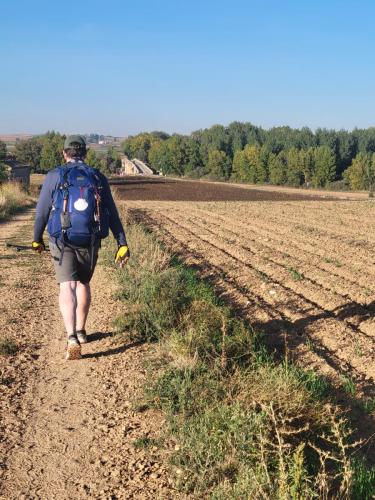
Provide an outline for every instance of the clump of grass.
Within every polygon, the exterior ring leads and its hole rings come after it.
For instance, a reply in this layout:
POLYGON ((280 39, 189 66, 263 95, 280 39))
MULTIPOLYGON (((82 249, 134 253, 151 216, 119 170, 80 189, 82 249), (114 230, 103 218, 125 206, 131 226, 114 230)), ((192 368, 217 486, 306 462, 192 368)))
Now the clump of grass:
POLYGON ((139 438, 133 443, 134 448, 137 449, 147 449, 155 446, 159 446, 160 444, 158 440, 151 438, 147 436, 143 436, 139 438))
POLYGON ((371 414, 375 412, 375 398, 368 398, 359 402, 359 405, 361 409, 365 412, 369 414, 371 414))
POLYGON ((203 365, 192 367, 177 367, 170 364, 161 374, 156 380, 150 381, 145 388, 145 398, 149 405, 161 409, 171 417, 178 415, 190 416, 204 411, 207 405, 207 401, 211 401, 212 403, 221 401, 225 396, 225 382, 221 374, 217 371, 213 371, 209 370, 203 365))
POLYGON ((369 500, 374 498, 375 492, 375 467, 370 468, 365 466, 363 462, 357 459, 353 459, 351 462, 351 465, 353 473, 353 478, 351 492, 351 498, 361 500, 369 500))
POLYGON ((228 309, 206 300, 199 300, 193 299, 181 314, 177 328, 173 329, 166 342, 168 350, 174 359, 183 359, 187 360, 198 359, 211 366, 219 366, 224 370, 236 365, 249 363, 253 357, 255 350, 256 335, 251 329, 245 326, 244 322, 233 317, 228 309))
POLYGON ((326 263, 335 265, 337 267, 342 267, 342 263, 337 259, 335 258, 331 258, 327 257, 323 259, 326 263))
POLYGON ((0 355, 9 356, 14 355, 18 352, 18 347, 14 340, 8 337, 0 337, 0 355))
MULTIPOLYGON (((326 380, 309 371, 301 370, 288 361, 277 363, 267 352, 262 342, 262 337, 217 298, 211 287, 197 277, 196 273, 171 256, 156 243, 154 237, 138 226, 130 226, 127 231, 132 257, 128 266, 118 272, 121 289, 120 296, 125 302, 127 311, 116 321, 122 329, 145 340, 159 341, 160 359, 156 373, 152 373, 145 387, 144 405, 161 409, 167 417, 170 432, 178 444, 170 458, 176 472, 176 483, 181 490, 196 497, 209 496, 214 499, 251 498, 348 498, 353 494, 366 495, 358 498, 370 498, 375 492, 375 473, 365 466, 363 461, 353 462, 350 454, 360 443, 354 441, 347 420, 329 400, 331 388, 326 380)), ((288 269, 296 273, 295 280, 304 278, 295 269, 288 269)))
POLYGON ((345 392, 350 395, 353 396, 356 394, 356 386, 354 380, 349 377, 345 375, 342 375, 341 377, 342 383, 342 387, 345 392))
POLYGON ((293 280, 298 281, 303 280, 303 273, 302 275, 299 271, 292 267, 288 267, 287 269, 289 272, 293 280))
POLYGON ((0 220, 4 220, 10 215, 14 213, 27 203, 28 197, 26 192, 18 183, 12 182, 8 182, 0 185, 0 220))

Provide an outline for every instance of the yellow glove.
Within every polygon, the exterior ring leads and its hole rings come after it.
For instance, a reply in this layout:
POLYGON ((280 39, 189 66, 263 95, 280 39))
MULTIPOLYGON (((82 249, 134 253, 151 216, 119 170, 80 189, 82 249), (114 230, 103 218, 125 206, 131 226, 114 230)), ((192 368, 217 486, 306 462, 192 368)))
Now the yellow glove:
POLYGON ((115 257, 115 263, 119 263, 120 267, 122 267, 128 262, 130 255, 129 248, 125 245, 119 247, 115 257))
POLYGON ((32 244, 32 248, 37 252, 40 254, 41 253, 45 250, 45 247, 44 242, 37 242, 33 241, 32 244))

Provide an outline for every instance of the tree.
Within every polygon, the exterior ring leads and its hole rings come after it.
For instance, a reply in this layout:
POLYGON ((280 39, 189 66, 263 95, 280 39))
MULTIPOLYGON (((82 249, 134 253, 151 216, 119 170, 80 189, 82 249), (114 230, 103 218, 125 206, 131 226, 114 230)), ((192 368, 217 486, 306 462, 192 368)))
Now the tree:
POLYGON ((203 162, 207 163, 208 159, 208 155, 210 151, 216 150, 223 151, 229 155, 230 153, 230 138, 227 130, 224 126, 220 125, 215 125, 210 128, 204 130, 200 132, 200 152, 203 162))
POLYGON ((337 173, 340 177, 347 168, 348 168, 352 161, 356 157, 358 150, 358 141, 356 136, 344 130, 340 130, 337 135, 338 142, 337 161, 337 173))
POLYGON ((303 182, 307 184, 311 182, 313 174, 315 164, 314 159, 314 149, 315 148, 311 147, 306 150, 300 150, 299 153, 302 172, 303 178, 303 182))
POLYGON ((230 172, 230 161, 228 157, 224 151, 217 150, 213 150, 208 153, 207 169, 210 176, 216 179, 221 180, 225 180, 229 178, 230 172))
POLYGON ((360 190, 364 189, 368 189, 372 190, 374 185, 375 159, 375 155, 371 155, 367 153, 360 153, 353 159, 352 163, 344 173, 344 178, 347 182, 351 189, 360 190))
POLYGON ((200 177, 204 175, 204 171, 202 159, 200 153, 200 147, 199 142, 191 137, 185 138, 185 144, 186 162, 184 166, 184 175, 196 177, 200 177))
POLYGON ((255 183, 260 182, 265 182, 268 177, 268 156, 269 154, 266 148, 261 148, 255 145, 246 145, 243 151, 236 151, 233 162, 233 178, 239 181, 255 183))
POLYGON ((314 171, 312 179, 314 187, 324 187, 330 182, 334 180, 336 175, 336 158, 334 152, 327 146, 320 146, 315 148, 314 155, 314 171))
POLYGON ((287 167, 286 176, 287 184, 291 186, 297 187, 301 185, 303 180, 303 173, 301 161, 303 156, 300 154, 299 150, 294 147, 287 151, 286 154, 287 167))
POLYGON ((62 135, 53 131, 42 136, 42 148, 40 158, 40 169, 44 172, 48 171, 63 163, 64 162, 63 151, 65 136, 62 135))
POLYGON ((126 139, 122 144, 123 149, 125 154, 131 159, 136 158, 143 161, 149 161, 148 156, 149 152, 153 145, 162 141, 161 137, 168 136, 160 132, 155 132, 153 133, 142 133, 135 136, 131 136, 126 139))
POLYGON ((237 181, 241 182, 241 181, 245 182, 246 181, 247 173, 247 164, 245 154, 243 150, 237 150, 234 155, 232 167, 232 178, 237 181))
POLYGON ((239 122, 232 122, 227 129, 229 138, 231 155, 234 156, 235 152, 244 148, 247 143, 247 131, 246 124, 239 122))
POLYGON ((38 171, 40 167, 41 155, 43 144, 41 136, 33 137, 27 140, 17 141, 15 147, 15 155, 18 161, 27 165, 30 165, 32 171, 34 172, 38 171))
POLYGON ((285 155, 282 151, 278 154, 270 153, 268 162, 269 174, 269 180, 271 184, 282 185, 286 183, 287 179, 286 170, 287 172, 287 164, 285 155))
POLYGON ((7 149, 6 144, 2 141, 0 141, 0 162, 4 160, 6 157, 7 149))
POLYGON ((7 151, 6 145, 4 142, 0 141, 0 181, 3 180, 5 180, 7 176, 6 173, 6 167, 4 163, 1 163, 5 160, 7 151))
POLYGON ((118 172, 121 168, 121 159, 119 153, 112 147, 114 146, 110 146, 107 152, 105 161, 106 165, 106 169, 109 174, 114 174, 118 172))
POLYGON ((246 177, 248 182, 254 183, 258 182, 258 177, 260 172, 262 172, 261 159, 260 161, 261 149, 259 146, 253 145, 247 145, 244 149, 245 158, 247 171, 246 177))
POLYGON ((107 165, 105 161, 102 160, 94 150, 90 148, 87 153, 85 161, 87 164, 93 168, 95 168, 104 173, 108 173, 107 168, 106 170, 107 165))

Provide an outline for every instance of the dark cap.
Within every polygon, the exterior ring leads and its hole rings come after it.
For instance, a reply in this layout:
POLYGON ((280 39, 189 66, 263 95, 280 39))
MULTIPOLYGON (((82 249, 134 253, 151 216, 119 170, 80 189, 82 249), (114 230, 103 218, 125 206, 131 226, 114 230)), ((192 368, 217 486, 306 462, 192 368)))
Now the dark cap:
POLYGON ((79 144, 79 146, 84 147, 86 147, 86 143, 85 138, 81 135, 70 135, 66 137, 64 144, 64 149, 68 149, 72 147, 74 147, 75 144, 79 144))

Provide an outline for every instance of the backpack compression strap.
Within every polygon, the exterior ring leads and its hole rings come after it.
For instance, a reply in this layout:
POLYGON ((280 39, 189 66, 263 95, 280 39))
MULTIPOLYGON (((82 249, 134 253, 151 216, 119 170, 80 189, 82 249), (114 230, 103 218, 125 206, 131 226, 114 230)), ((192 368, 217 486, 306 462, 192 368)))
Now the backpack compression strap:
POLYGON ((60 215, 61 219, 62 239, 62 245, 59 262, 61 266, 64 253, 66 241, 66 233, 71 224, 70 219, 69 213, 67 212, 69 191, 68 190, 69 185, 67 177, 68 175, 68 169, 66 166, 60 173, 62 180, 60 184, 59 188, 63 190, 63 204, 62 211, 60 215))

